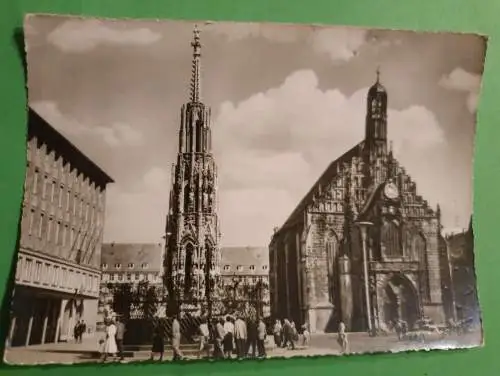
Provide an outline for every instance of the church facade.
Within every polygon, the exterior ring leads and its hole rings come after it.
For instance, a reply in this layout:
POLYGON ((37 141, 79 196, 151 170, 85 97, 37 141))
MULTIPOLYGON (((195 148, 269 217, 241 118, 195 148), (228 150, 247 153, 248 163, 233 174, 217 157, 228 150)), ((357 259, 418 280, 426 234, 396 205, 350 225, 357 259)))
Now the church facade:
POLYGON ((270 245, 270 287, 272 314, 275 318, 290 318, 299 325, 308 322, 311 332, 328 332, 337 330, 339 322, 343 321, 349 331, 387 331, 398 320, 405 320, 411 328, 419 319, 428 318, 439 325, 453 316, 449 260, 446 244, 441 236, 440 207, 433 208, 417 192, 416 184, 394 156, 387 139, 387 113, 388 95, 377 74, 376 83, 368 90, 365 139, 331 163, 281 227, 275 229, 270 245))
POLYGON ((168 310, 172 313, 180 309, 192 313, 211 312, 220 282, 220 233, 217 209, 217 167, 212 152, 212 141, 210 123, 211 109, 201 101, 200 93, 201 47, 199 32, 195 27, 193 40, 191 44, 193 49, 192 74, 189 101, 182 106, 179 132, 177 160, 172 169, 172 184, 169 203, 169 212, 166 219, 165 281, 169 298, 168 310))

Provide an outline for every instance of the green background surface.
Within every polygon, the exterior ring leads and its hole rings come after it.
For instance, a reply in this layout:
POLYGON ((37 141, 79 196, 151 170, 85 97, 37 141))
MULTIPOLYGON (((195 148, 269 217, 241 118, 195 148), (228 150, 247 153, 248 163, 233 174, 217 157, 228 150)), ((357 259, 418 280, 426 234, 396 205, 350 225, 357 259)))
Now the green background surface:
MULTIPOLYGON (((35 12, 123 18, 163 18, 203 20, 266 21, 333 24, 433 31, 477 32, 489 37, 485 70, 479 108, 476 141, 474 194, 475 238, 476 265, 485 332, 485 347, 477 349, 301 359, 211 363, 127 365, 101 365, 22 367, 0 366, 0 374, 33 376, 41 374, 66 375, 70 372, 76 376, 91 373, 126 376, 140 373, 150 375, 180 374, 201 375, 305 375, 406 375, 500 375, 500 305, 498 289, 500 285, 500 253, 497 247, 500 200, 496 185, 500 183, 500 148, 496 145, 500 135, 500 28, 500 1, 490 0, 234 0, 0 0, 0 250, 0 296, 6 301, 5 294, 10 294, 7 283, 15 251, 25 165, 26 93, 22 60, 15 41, 16 30, 22 28, 23 14, 35 12)), ((5 320, 0 328, 4 335, 7 329, 5 320)), ((2 306, 4 318, 8 307, 2 306)))

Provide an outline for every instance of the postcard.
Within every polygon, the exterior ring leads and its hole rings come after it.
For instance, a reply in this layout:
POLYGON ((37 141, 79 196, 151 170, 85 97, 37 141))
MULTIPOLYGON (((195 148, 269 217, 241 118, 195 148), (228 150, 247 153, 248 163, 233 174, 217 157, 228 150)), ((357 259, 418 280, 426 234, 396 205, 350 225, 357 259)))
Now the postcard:
POLYGON ((476 118, 487 40, 481 35, 442 32, 431 33, 338 26, 158 20, 119 20, 48 15, 27 15, 25 22, 29 101, 26 174, 19 246, 5 360, 11 364, 155 361, 289 357, 475 347, 484 344, 474 265, 473 208, 473 161, 476 118))

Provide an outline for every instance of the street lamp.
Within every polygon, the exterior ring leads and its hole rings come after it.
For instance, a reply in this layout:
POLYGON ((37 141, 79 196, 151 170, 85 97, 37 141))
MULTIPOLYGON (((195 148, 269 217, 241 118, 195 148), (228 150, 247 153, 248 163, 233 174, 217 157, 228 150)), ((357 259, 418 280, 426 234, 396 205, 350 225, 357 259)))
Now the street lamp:
POLYGON ((366 311, 366 315, 368 327, 368 331, 371 336, 375 332, 373 331, 372 318, 370 296, 369 283, 368 264, 368 260, 367 241, 368 229, 374 224, 366 221, 362 221, 355 224, 360 228, 361 233, 362 247, 363 267, 364 283, 365 301, 366 311))

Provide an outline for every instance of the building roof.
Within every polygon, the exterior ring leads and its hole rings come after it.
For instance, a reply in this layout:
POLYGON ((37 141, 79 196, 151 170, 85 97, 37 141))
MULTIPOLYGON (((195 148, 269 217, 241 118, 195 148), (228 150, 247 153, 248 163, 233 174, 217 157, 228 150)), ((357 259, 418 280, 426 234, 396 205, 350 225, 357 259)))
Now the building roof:
POLYGON ((363 149, 364 141, 362 141, 346 152, 341 156, 332 162, 330 164, 304 197, 299 203, 285 222, 282 228, 286 228, 288 225, 293 223, 302 216, 305 209, 308 205, 312 203, 314 196, 318 190, 318 187, 322 185, 327 184, 334 178, 337 176, 339 167, 344 163, 350 162, 355 156, 361 156, 362 151, 363 149))
POLYGON ((69 162, 72 168, 75 168, 86 176, 98 186, 104 189, 107 184, 115 181, 96 164, 60 133, 55 129, 33 109, 29 107, 28 118, 28 139, 35 137, 47 145, 48 151, 53 151, 58 155, 62 157, 65 162, 69 162))
POLYGON ((231 275, 254 274, 259 275, 268 274, 269 264, 269 253, 268 248, 264 247, 221 247, 221 275, 231 275))
POLYGON ((108 243, 102 245, 101 256, 101 267, 108 272, 116 272, 120 271, 135 272, 157 272, 163 270, 163 257, 164 249, 161 243, 108 243), (143 268, 143 265, 148 266, 143 268))

